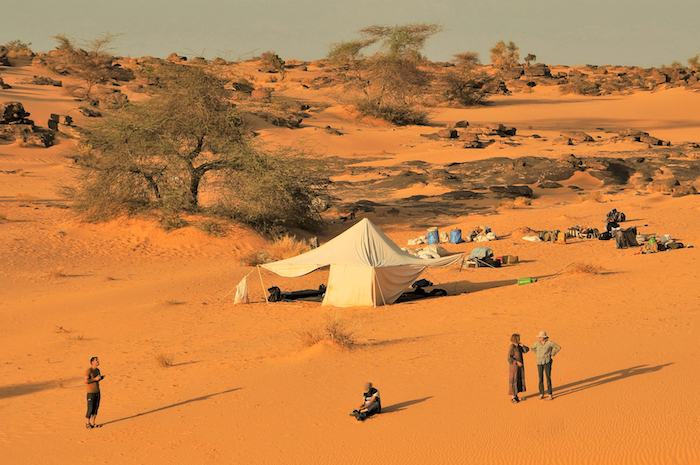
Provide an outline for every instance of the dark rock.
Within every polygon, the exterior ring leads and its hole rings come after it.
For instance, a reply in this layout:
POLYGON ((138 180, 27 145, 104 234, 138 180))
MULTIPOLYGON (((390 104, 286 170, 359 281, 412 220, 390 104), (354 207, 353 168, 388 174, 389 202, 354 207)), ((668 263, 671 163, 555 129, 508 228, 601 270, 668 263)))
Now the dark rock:
POLYGON ((469 122, 465 120, 463 120, 456 122, 454 125, 455 128, 466 128, 469 126, 469 122))
POLYGON ((101 112, 85 106, 78 107, 78 111, 85 116, 90 117, 102 117, 101 112))
POLYGON ((531 76, 546 77, 551 75, 550 69, 544 64, 536 64, 529 66, 525 66, 523 70, 525 76, 531 76))
POLYGON ((672 197, 677 197, 689 195, 695 195, 698 193, 696 188, 691 185, 679 185, 672 188, 672 197))
POLYGON ((26 124, 30 124, 30 120, 26 119, 31 113, 26 112, 21 102, 6 102, 1 104, 0 105, 0 124, 8 124, 13 123, 26 124))
POLYGON ((496 193, 500 197, 515 198, 520 197, 533 198, 533 192, 531 188, 527 186, 514 186, 510 185, 505 187, 501 186, 490 186, 489 190, 496 193))
POLYGON ((0 89, 11 89, 11 86, 7 84, 6 85, 1 77, 0 80, 0 89))
POLYGON ((573 144, 570 138, 566 137, 561 137, 554 139, 552 142, 553 145, 573 145, 573 144))
POLYGON ((482 198, 483 194, 478 193, 466 190, 460 191, 453 191, 442 194, 441 197, 446 200, 467 200, 471 199, 482 198))
POLYGON ((553 181, 545 181, 536 186, 539 188, 546 189, 550 189, 561 188, 564 186, 563 185, 557 182, 553 181))
POLYGON ((471 142, 477 142, 479 141, 478 136, 478 134, 469 132, 463 132, 459 134, 459 139, 460 141, 471 142))

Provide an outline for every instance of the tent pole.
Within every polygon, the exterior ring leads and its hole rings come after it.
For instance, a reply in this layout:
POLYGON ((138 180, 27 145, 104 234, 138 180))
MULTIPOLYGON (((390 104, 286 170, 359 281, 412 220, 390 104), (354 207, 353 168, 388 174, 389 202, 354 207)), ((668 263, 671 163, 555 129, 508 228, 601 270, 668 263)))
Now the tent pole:
POLYGON ((266 290, 262 277, 259 266, 256 266, 259 276, 262 288, 263 296, 264 301, 269 305, 269 301, 268 300, 265 296, 265 292, 266 290))

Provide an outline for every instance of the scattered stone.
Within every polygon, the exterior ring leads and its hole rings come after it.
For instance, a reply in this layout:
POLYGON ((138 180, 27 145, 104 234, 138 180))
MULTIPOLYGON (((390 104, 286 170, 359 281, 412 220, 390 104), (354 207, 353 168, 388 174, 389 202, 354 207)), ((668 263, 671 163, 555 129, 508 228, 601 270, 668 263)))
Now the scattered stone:
POLYGON ((467 190, 462 190, 458 191, 453 191, 445 193, 439 196, 446 200, 467 200, 471 199, 482 198, 484 194, 481 194, 467 190))
POLYGON ((6 102, 1 104, 0 105, 0 124, 26 124, 33 125, 33 122, 27 118, 31 113, 26 112, 21 102, 6 102))
POLYGON ((102 116, 101 112, 98 111, 93 109, 86 106, 80 106, 78 109, 79 112, 85 116, 90 117, 100 117, 102 116))
POLYGON ((698 194, 697 190, 694 186, 690 185, 680 185, 672 188, 672 196, 677 197, 689 195, 694 195, 698 194))
POLYGON ((465 120, 463 120, 456 122, 454 125, 455 128, 466 128, 469 126, 469 122, 465 120))
POLYGON ((59 87, 62 87, 62 81, 55 80, 51 78, 42 76, 34 76, 30 79, 26 79, 21 82, 24 84, 43 85, 59 87))
POLYGON ((0 89, 11 89, 11 86, 5 83, 4 82, 2 78, 0 76, 0 89))

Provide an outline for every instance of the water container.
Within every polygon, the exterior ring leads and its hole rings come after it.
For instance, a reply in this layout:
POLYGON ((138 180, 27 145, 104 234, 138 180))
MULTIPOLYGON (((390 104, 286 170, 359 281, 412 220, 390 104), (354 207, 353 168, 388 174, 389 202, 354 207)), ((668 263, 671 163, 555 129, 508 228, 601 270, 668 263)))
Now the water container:
POLYGON ((430 228, 427 230, 427 234, 428 244, 430 245, 435 244, 439 244, 440 240, 439 239, 439 232, 437 227, 432 227, 434 228, 430 228))
POLYGON ((455 244, 462 242, 461 231, 461 229, 455 229, 450 231, 450 243, 455 244))
POLYGON ((532 283, 537 282, 537 278, 525 277, 527 278, 519 278, 518 281, 518 285, 524 285, 532 283))

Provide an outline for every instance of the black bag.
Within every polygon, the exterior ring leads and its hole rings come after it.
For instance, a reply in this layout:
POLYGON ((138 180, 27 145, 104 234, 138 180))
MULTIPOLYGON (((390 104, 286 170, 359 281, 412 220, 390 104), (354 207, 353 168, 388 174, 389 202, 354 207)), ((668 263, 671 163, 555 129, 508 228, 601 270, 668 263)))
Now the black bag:
POLYGON ((601 233, 598 237, 599 240, 609 240, 613 238, 611 232, 606 230, 605 232, 601 233))
POLYGON ((486 265, 484 266, 495 267, 501 267, 501 260, 499 259, 495 259, 491 256, 478 260, 482 263, 486 265))

